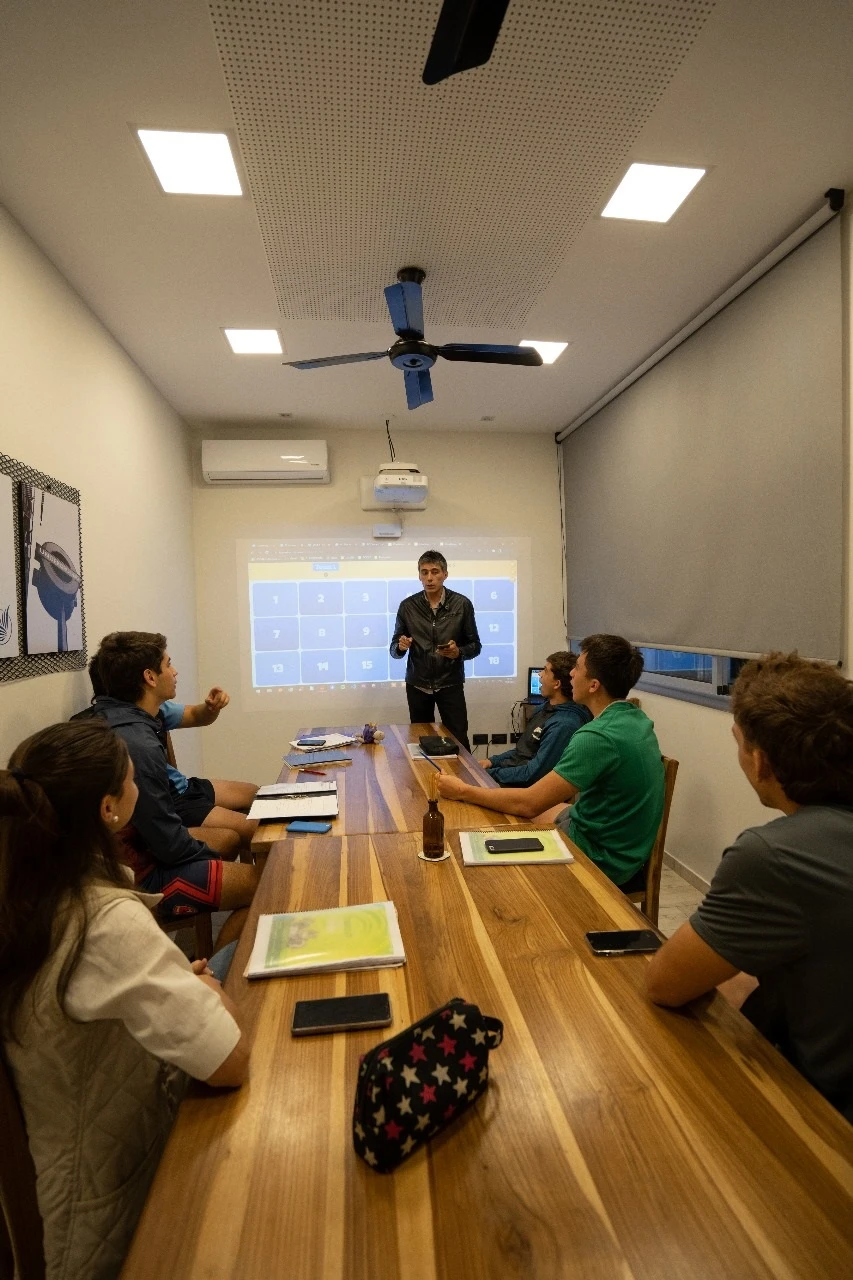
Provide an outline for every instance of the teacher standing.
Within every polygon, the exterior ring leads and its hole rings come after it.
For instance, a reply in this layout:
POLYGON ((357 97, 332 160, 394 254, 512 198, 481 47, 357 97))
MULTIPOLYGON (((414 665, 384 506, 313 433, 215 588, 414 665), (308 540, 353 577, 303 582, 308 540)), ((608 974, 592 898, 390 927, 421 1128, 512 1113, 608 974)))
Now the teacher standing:
POLYGON ((418 574, 424 589, 402 600, 398 609, 390 650, 391 657, 399 659, 408 654, 405 681, 411 723, 433 722, 436 705, 444 726, 469 750, 467 710, 464 691, 464 662, 479 655, 482 647, 477 630, 473 604, 467 597, 444 586, 448 573, 447 561, 441 553, 429 549, 418 559, 418 574))

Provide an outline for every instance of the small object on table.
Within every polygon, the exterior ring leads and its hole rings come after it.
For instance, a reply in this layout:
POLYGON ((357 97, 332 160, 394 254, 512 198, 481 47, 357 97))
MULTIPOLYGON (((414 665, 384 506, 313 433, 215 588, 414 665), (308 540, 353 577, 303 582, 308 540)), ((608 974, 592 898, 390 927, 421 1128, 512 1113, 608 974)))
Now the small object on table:
POLYGON ((375 722, 367 722, 364 727, 360 736, 363 744, 368 745, 377 744, 384 740, 384 732, 380 730, 375 722))
POLYGON ((438 808, 437 780, 434 775, 430 775, 429 782, 428 809, 423 819, 423 850, 424 858, 428 860, 443 860, 445 856, 444 831, 444 818, 438 808))
POLYGON ((304 768, 299 770, 299 775, 304 774, 327 777, 326 771, 313 768, 304 768))

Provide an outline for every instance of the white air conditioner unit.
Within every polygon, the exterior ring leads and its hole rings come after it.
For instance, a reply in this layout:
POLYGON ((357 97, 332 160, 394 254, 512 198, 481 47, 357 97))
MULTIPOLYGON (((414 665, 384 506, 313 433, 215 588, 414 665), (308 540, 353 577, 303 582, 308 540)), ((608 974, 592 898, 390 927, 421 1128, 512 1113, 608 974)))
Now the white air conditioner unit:
POLYGON ((328 484, 330 480, 327 445, 325 441, 285 440, 244 440, 204 440, 202 444, 201 465, 204 480, 211 485, 284 484, 328 484))
POLYGON ((375 478, 364 477, 359 481, 362 510, 402 509, 413 510, 425 510, 429 491, 427 477, 421 474, 415 464, 395 462, 381 466, 375 478))

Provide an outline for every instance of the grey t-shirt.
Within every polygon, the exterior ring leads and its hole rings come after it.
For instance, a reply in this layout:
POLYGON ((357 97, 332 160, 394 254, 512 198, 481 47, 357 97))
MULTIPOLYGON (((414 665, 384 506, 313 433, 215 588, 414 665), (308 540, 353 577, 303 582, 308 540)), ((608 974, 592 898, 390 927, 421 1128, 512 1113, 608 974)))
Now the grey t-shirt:
POLYGON ((759 979, 760 987, 744 1004, 743 1012, 830 1102, 853 1123, 853 839, 853 808, 809 805, 758 828, 746 830, 725 853, 707 895, 689 922, 697 934, 725 960, 759 979))

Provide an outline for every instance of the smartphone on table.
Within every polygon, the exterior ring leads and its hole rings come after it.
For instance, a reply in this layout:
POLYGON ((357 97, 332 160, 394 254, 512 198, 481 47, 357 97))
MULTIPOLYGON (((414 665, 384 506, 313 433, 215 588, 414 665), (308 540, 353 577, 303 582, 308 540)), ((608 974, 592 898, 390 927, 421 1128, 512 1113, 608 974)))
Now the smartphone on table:
POLYGON ((587 940, 593 952, 598 955, 616 955, 655 952, 661 947, 662 941, 653 930, 646 929, 633 930, 595 931, 586 933, 587 940))
POLYGON ((346 1030, 366 1029, 388 1026, 392 1020, 389 993, 366 994, 296 1002, 292 1025, 292 1035, 296 1036, 336 1032, 346 1030))
POLYGON ((512 838, 493 838, 485 840, 485 849, 490 854, 542 851, 544 847, 542 842, 536 837, 514 837, 512 838))
POLYGON ((331 831, 332 826, 331 822, 325 821, 317 821, 297 819, 288 822, 287 829, 288 833, 297 833, 324 834, 331 831))

